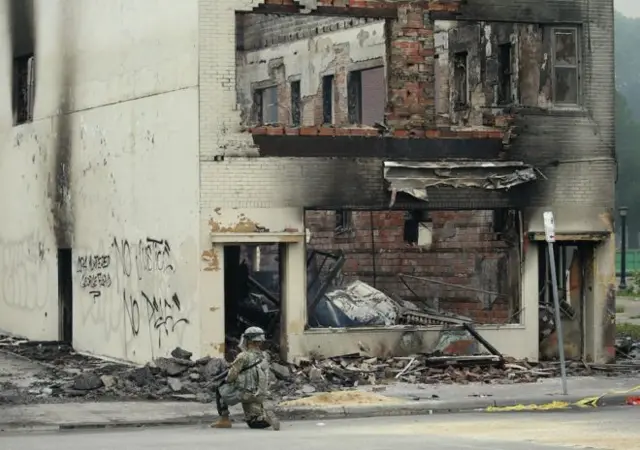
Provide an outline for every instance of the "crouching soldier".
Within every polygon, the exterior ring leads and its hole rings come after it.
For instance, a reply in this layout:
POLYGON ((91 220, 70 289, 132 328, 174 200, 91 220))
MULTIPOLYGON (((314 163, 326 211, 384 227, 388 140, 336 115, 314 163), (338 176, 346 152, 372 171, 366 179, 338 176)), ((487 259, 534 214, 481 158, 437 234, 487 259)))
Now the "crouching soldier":
POLYGON ((264 331, 258 327, 250 327, 243 333, 239 345, 241 352, 231 365, 225 379, 216 389, 216 404, 219 416, 219 420, 210 426, 214 428, 231 428, 232 424, 229 417, 229 407, 241 403, 243 408, 245 421, 250 428, 261 429, 272 427, 275 431, 280 429, 279 421, 273 412, 266 411, 264 407, 264 401, 268 393, 269 375, 269 363, 261 347, 265 339, 264 331))

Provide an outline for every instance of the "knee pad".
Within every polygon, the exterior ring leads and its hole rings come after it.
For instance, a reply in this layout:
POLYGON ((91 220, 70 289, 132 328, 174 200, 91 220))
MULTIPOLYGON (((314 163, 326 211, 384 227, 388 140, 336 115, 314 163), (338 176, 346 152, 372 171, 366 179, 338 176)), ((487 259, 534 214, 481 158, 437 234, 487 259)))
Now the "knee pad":
POLYGON ((246 422, 250 429, 265 429, 270 427, 271 425, 267 421, 260 419, 253 419, 246 422))

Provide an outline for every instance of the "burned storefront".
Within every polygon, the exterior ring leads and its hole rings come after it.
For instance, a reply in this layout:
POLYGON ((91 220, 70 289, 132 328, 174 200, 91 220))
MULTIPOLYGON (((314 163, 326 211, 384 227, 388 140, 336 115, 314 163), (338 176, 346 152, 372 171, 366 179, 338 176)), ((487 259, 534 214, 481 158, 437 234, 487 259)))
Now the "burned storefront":
MULTIPOLYGON (((606 360, 613 344, 608 323, 612 269, 612 192, 611 123, 605 112, 612 106, 595 92, 607 90, 583 75, 595 69, 593 57, 586 50, 588 42, 606 42, 609 31, 588 21, 602 10, 602 4, 560 10, 556 1, 522 10, 483 5, 475 0, 399 5, 395 2, 367 2, 346 8, 327 1, 275 4, 267 0, 236 10, 235 99, 243 129, 223 133, 204 162, 223 183, 206 197, 211 213, 205 214, 208 248, 203 254, 205 271, 216 272, 204 285, 225 298, 225 336, 233 338, 244 325, 263 325, 286 359, 294 361, 316 355, 327 357, 358 353, 380 356, 432 352, 447 346, 464 355, 480 351, 463 327, 468 325, 503 354, 520 358, 553 357, 554 324, 547 321, 549 283, 542 220, 544 211, 554 212, 557 225, 557 267, 564 316, 576 358, 606 360), (596 174, 598 183, 584 181, 586 172, 596 174)), ((212 345, 220 345, 221 331, 211 333, 212 345)))

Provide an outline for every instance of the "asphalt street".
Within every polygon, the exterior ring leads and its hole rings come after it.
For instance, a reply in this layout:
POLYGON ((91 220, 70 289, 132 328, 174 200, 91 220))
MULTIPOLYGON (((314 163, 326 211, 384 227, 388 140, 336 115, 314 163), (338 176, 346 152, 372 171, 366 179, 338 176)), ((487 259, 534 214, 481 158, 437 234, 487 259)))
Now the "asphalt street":
POLYGON ((242 423, 229 430, 214 430, 207 427, 186 427, 106 430, 90 432, 70 431, 49 433, 0 434, 0 450, 44 450, 54 449, 77 450, 141 450, 145 449, 162 450, 201 450, 213 448, 243 450, 266 449, 293 450, 350 450, 359 449, 378 450, 401 449, 521 450, 582 448, 622 450, 640 449, 640 407, 610 408, 585 412, 501 413, 460 414, 347 420, 294 422, 283 423, 281 431, 250 430, 242 423))

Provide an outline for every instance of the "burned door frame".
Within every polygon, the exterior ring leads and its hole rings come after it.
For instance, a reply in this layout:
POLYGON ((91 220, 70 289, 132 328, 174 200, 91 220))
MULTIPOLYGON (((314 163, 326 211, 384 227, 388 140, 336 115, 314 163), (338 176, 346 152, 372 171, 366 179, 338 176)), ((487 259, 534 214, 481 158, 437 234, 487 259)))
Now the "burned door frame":
POLYGON ((306 305, 304 305, 306 280, 306 273, 304 269, 305 253, 305 233, 228 233, 211 233, 211 253, 218 255, 219 261, 215 270, 218 274, 217 282, 215 288, 217 295, 212 298, 213 305, 205 306, 211 311, 222 312, 222 320, 218 321, 217 340, 226 338, 227 329, 226 324, 225 283, 228 279, 225 257, 225 247, 279 244, 280 293, 279 350, 282 358, 286 360, 289 350, 289 337, 293 333, 302 335, 304 323, 297 318, 306 314, 306 305), (223 300, 216 302, 216 298, 223 300))
MULTIPOLYGON (((580 254, 580 258, 582 285, 580 290, 578 307, 575 312, 580 321, 578 328, 580 333, 579 341, 572 344, 579 349, 579 355, 572 358, 589 361, 602 362, 610 362, 615 356, 614 340, 615 336, 615 272, 614 264, 615 259, 615 241, 612 233, 599 235, 591 234, 556 234, 556 245, 560 248, 570 246, 578 247, 580 254)), ((530 233, 529 239, 538 244, 539 250, 546 252, 546 243, 543 236, 538 233, 530 233)), ((566 326, 566 321, 562 321, 564 326, 563 334, 565 341, 565 354, 571 345, 571 338, 566 326)), ((546 264, 546 258, 540 254, 538 266, 540 271, 546 264)), ((553 356, 557 350, 547 350, 546 357, 553 356)), ((541 354, 546 352, 541 340, 541 354)), ((540 279, 539 288, 545 282, 540 279)), ((543 292, 539 291, 540 297, 543 292)))

